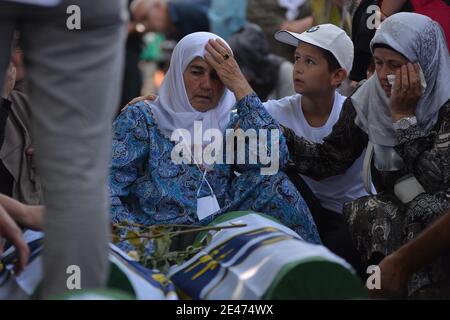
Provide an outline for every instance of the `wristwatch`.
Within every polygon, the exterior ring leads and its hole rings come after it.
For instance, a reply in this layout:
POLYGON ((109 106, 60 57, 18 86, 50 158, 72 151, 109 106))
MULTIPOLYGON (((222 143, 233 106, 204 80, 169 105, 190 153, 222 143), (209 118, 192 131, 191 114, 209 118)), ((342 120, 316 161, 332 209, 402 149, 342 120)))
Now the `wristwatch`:
POLYGON ((393 123, 393 128, 396 130, 400 130, 398 129, 405 130, 409 128, 409 127, 414 125, 417 124, 417 120, 415 116, 411 117, 406 117, 402 118, 397 121, 393 123))

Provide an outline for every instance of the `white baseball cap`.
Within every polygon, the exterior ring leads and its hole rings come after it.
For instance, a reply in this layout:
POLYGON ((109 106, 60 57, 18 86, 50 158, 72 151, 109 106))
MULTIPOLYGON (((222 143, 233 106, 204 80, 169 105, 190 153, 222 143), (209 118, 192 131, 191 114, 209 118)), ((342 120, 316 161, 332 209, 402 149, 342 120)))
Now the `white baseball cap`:
POLYGON ((347 71, 348 75, 352 69, 354 54, 354 48, 353 43, 344 30, 332 24, 323 24, 315 26, 301 34, 284 30, 278 31, 275 35, 275 39, 281 42, 297 47, 302 42, 308 43, 315 46, 322 48, 331 52, 338 62, 341 67, 347 71))

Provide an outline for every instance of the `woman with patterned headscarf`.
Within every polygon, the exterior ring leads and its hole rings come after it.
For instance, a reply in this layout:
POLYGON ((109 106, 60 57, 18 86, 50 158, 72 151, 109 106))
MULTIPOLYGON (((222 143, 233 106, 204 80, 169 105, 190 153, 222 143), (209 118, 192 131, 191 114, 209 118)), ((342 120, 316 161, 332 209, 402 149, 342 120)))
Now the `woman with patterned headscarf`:
MULTIPOLYGON (((290 154, 299 173, 319 178, 323 178, 345 172, 367 147, 364 174, 366 185, 370 185, 371 171, 379 193, 360 198, 347 204, 344 208, 354 243, 362 259, 367 265, 376 264, 416 237, 450 208, 450 60, 444 34, 438 23, 423 15, 412 13, 398 13, 386 19, 377 31, 371 43, 376 72, 345 103, 339 120, 323 144, 313 144, 297 136, 290 129, 284 129, 290 154)), ((444 255, 424 268, 413 273, 409 279, 407 293, 410 298, 435 298, 450 297, 449 255, 444 255)))

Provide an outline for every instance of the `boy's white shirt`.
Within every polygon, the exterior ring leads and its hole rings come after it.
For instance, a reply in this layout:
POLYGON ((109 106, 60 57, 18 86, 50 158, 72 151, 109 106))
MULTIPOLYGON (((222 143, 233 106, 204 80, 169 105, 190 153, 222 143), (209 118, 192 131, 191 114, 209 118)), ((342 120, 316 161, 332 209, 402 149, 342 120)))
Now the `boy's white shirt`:
MULTIPOLYGON (((278 100, 270 100, 264 103, 266 109, 280 124, 293 130, 297 136, 303 137, 309 141, 319 143, 323 143, 323 138, 327 136, 331 133, 333 125, 337 122, 344 102, 346 98, 335 91, 335 97, 333 107, 329 117, 324 126, 320 127, 311 127, 305 118, 301 105, 301 95, 297 94, 278 100)), ((342 213, 342 208, 345 203, 366 195, 363 182, 363 163, 365 151, 360 156, 344 174, 330 177, 317 181, 303 175, 302 176, 323 207, 327 209, 338 213, 342 213)))

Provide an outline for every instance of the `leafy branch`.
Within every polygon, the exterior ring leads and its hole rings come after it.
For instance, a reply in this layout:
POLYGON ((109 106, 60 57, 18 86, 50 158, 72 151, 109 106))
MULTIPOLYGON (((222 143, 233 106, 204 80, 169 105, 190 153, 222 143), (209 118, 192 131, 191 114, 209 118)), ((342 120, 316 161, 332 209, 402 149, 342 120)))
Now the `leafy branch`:
POLYGON ((170 251, 173 239, 178 236, 185 234, 201 232, 218 231, 225 229, 244 227, 247 224, 234 224, 226 226, 214 226, 182 225, 174 224, 147 226, 126 221, 113 225, 113 242, 116 243, 127 241, 134 246, 136 250, 129 252, 129 255, 137 260, 146 267, 152 269, 157 269, 166 274, 172 265, 177 264, 181 264, 192 257, 199 252, 211 242, 212 235, 209 233, 198 243, 187 246, 184 250, 176 251, 170 251), (154 248, 154 252, 149 256, 146 249, 151 242, 154 248), (120 237, 121 230, 125 230, 125 237, 120 237))

